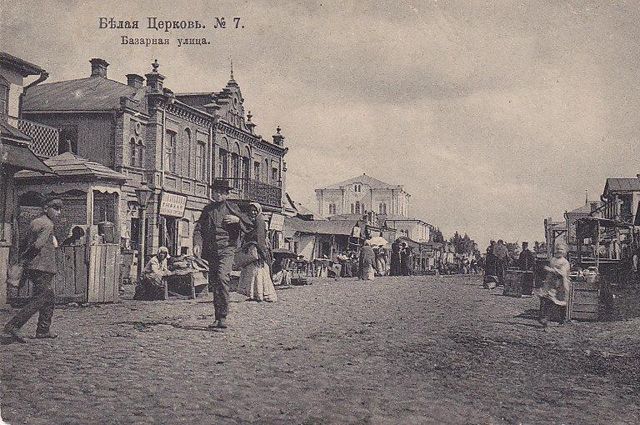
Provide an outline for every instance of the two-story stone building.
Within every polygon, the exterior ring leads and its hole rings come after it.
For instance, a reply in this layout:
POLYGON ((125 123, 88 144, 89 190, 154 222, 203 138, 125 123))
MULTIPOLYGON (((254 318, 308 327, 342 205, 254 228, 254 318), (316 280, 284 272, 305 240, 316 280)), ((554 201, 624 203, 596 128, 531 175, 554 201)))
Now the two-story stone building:
POLYGON ((402 185, 391 185, 365 174, 353 178, 323 188, 315 189, 318 207, 318 213, 330 219, 335 218, 349 218, 372 212, 376 214, 382 227, 396 230, 397 236, 404 236, 418 243, 429 242, 431 225, 423 220, 411 217, 409 213, 410 194, 405 191, 402 185))
POLYGON ((393 215, 408 217, 410 196, 401 185, 392 185, 381 181, 365 174, 322 188, 315 189, 318 206, 318 214, 327 217, 346 214, 363 214, 368 211, 373 211, 378 214, 393 215))
MULTIPOLYGON (((57 152, 71 151, 80 156, 107 166, 128 176, 120 205, 121 235, 123 243, 137 249, 140 229, 138 200, 135 191, 144 180, 153 192, 147 208, 146 238, 146 252, 149 256, 161 245, 167 246, 172 254, 190 252, 194 225, 202 209, 210 200, 211 185, 215 177, 235 178, 236 196, 261 203, 272 211, 282 207, 284 160, 283 136, 278 133, 271 144, 254 134, 250 115, 244 118, 243 100, 237 83, 232 79, 212 103, 211 92, 205 105, 201 105, 188 95, 176 95, 164 85, 165 77, 159 73, 159 63, 154 61, 151 72, 144 75, 128 74, 126 84, 107 77, 108 64, 104 59, 95 58, 91 61, 91 74, 84 78, 40 85, 29 90, 24 99, 24 116, 60 129, 61 135, 57 152), (249 165, 260 162, 260 178, 249 165), (270 175, 263 177, 262 169, 268 162, 270 175), (271 170, 277 164, 277 174, 271 170)), ((117 216, 106 211, 106 220, 117 216)))

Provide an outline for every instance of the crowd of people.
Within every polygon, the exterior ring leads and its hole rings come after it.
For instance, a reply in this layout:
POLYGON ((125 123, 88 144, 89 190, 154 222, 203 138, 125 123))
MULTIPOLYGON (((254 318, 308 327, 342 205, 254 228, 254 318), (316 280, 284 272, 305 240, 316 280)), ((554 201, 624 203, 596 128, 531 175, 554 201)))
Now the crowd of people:
POLYGON ((504 285, 505 271, 511 266, 523 271, 532 271, 535 264, 535 255, 529 248, 528 242, 522 242, 522 250, 517 244, 515 249, 510 252, 502 239, 496 242, 492 240, 486 250, 483 267, 484 269, 484 283, 486 287, 492 288, 498 285, 504 285))

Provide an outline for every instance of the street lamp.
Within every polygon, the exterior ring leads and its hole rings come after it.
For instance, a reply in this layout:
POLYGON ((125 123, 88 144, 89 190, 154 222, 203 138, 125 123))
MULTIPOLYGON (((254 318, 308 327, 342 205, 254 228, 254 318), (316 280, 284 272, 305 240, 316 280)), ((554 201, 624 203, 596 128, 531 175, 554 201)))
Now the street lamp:
POLYGON ((152 190, 148 188, 146 181, 140 181, 140 187, 135 189, 139 207, 140 234, 138 252, 138 265, 137 278, 140 282, 144 266, 146 238, 146 210, 148 202, 153 192, 152 190))

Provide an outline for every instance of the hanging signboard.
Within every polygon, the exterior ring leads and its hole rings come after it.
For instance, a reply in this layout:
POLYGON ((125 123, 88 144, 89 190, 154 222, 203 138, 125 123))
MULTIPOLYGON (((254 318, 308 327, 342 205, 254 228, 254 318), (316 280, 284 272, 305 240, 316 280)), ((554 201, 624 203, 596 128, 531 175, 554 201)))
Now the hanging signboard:
POLYGON ((183 217, 186 205, 187 198, 185 196, 164 192, 163 191, 161 198, 160 211, 160 215, 175 217, 183 217))

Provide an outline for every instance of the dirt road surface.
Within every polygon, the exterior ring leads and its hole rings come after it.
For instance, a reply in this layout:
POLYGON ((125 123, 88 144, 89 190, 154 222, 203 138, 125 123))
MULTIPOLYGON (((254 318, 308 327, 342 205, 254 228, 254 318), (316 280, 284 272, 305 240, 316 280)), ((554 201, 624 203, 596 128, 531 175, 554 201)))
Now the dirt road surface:
MULTIPOLYGON (((248 302, 234 293, 227 331, 208 331, 205 327, 213 321, 210 298, 153 302, 125 301, 111 305, 59 308, 55 313, 53 330, 61 336, 54 340, 31 340, 26 344, 1 345, 2 382, 2 417, 10 424, 356 424, 640 424, 640 318, 623 322, 594 323, 576 322, 542 332, 532 313, 539 306, 536 298, 506 298, 497 290, 482 290, 479 277, 429 277, 379 278, 373 282, 320 280, 308 286, 278 290, 278 304, 248 302)), ((24 334, 34 335, 34 319, 24 328, 24 334)), ((11 316, 7 310, 0 315, 3 323, 11 316)))

